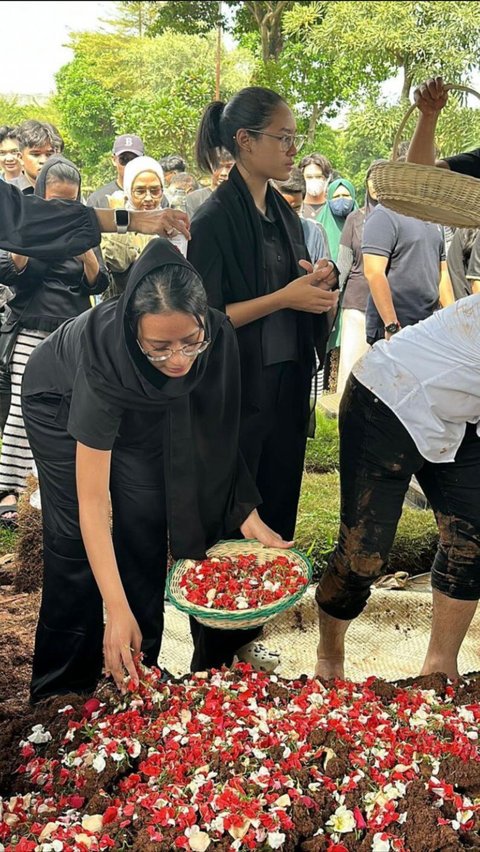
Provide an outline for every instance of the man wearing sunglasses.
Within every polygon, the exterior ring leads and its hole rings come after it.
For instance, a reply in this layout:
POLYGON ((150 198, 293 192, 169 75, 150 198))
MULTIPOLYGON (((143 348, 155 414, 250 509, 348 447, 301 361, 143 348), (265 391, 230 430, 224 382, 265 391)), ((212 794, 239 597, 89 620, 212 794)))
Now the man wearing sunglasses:
POLYGON ((91 194, 87 199, 87 206, 98 208, 109 208, 109 203, 108 197, 117 192, 123 190, 123 182, 125 167, 129 161, 145 154, 144 145, 140 137, 130 134, 125 134, 115 138, 112 154, 112 162, 116 170, 117 174, 116 178, 91 194))

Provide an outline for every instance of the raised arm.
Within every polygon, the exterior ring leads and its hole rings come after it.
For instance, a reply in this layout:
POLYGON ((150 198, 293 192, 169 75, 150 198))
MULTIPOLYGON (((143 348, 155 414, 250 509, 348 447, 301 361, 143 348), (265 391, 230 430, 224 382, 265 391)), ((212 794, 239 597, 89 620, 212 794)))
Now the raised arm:
POLYGON ((442 168, 450 168, 445 160, 435 160, 435 132, 439 114, 447 102, 448 95, 441 76, 427 81, 414 90, 414 100, 419 110, 419 114, 415 131, 410 144, 407 156, 407 162, 428 165, 436 165, 442 168))

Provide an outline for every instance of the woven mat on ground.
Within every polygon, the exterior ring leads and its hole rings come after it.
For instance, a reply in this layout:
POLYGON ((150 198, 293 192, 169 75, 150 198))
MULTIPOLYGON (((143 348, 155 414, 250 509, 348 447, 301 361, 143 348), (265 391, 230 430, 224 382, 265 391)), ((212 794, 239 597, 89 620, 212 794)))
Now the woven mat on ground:
MULTIPOLYGON (((350 625, 346 643, 346 677, 359 682, 372 674, 388 680, 418 675, 427 648, 431 621, 431 594, 423 591, 378 589, 373 591, 365 611, 350 625)), ((318 637, 317 615, 313 586, 296 606, 265 625, 262 640, 267 647, 280 652, 282 661, 276 672, 285 677, 294 677, 302 673, 313 675, 318 637)), ((159 664, 176 676, 188 672, 192 651, 188 617, 170 605, 166 605, 165 628, 159 664)), ((480 670, 480 606, 463 644, 459 661, 460 672, 464 674, 480 670)))

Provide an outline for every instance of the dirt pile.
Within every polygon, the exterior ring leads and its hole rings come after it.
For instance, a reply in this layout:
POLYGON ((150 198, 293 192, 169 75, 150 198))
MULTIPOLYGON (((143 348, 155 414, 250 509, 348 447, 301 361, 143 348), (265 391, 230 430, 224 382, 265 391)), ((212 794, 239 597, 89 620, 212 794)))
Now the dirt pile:
POLYGON ((371 678, 363 684, 315 681, 304 677, 289 681, 251 671, 242 664, 233 670, 198 674, 176 682, 162 682, 158 670, 142 670, 140 688, 122 699, 110 685, 103 682, 91 700, 67 695, 33 709, 20 720, 4 725, 0 755, 10 754, 3 767, 4 802, 0 838, 6 852, 119 849, 209 852, 280 849, 286 852, 388 852, 445 852, 480 847, 480 756, 477 736, 480 719, 480 682, 474 680, 452 686, 441 676, 420 679, 417 685, 394 685, 371 678))

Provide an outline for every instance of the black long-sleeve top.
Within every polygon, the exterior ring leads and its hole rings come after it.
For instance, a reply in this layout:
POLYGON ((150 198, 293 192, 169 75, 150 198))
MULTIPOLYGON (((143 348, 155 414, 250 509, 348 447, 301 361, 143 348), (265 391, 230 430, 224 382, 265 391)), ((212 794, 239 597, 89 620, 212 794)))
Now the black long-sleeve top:
POLYGON ((49 259, 54 257, 59 261, 82 253, 100 244, 101 234, 95 211, 78 202, 55 200, 46 201, 35 196, 25 196, 15 187, 4 181, 0 181, 0 247, 8 251, 42 259, 49 259))

